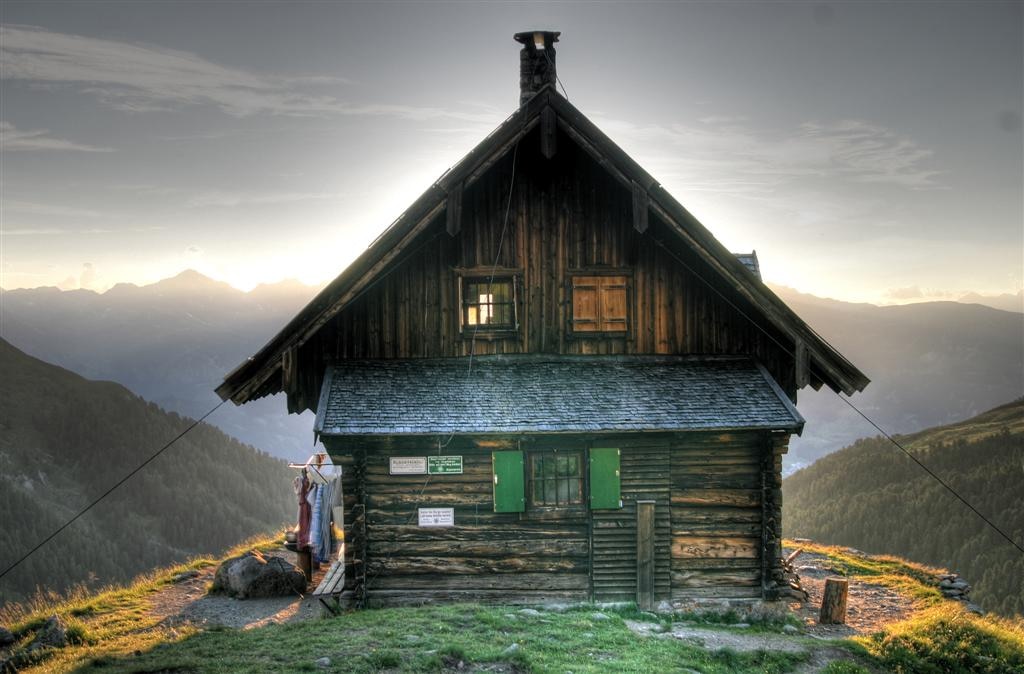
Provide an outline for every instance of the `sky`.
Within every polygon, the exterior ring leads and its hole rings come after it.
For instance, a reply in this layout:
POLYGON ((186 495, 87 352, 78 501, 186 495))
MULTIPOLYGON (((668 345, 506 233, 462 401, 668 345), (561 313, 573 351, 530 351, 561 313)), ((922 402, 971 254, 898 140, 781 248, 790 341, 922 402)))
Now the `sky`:
POLYGON ((243 289, 290 278, 317 285, 332 279, 436 179, 514 111, 518 103, 518 30, 561 30, 557 61, 564 94, 735 252, 757 250, 765 280, 834 299, 883 303, 1019 292, 1024 284, 1024 144, 1022 130, 1024 2, 744 2, 616 3, 68 2, 3 0, 0 11, 0 287, 107 288, 118 282, 150 283, 190 268, 243 289))

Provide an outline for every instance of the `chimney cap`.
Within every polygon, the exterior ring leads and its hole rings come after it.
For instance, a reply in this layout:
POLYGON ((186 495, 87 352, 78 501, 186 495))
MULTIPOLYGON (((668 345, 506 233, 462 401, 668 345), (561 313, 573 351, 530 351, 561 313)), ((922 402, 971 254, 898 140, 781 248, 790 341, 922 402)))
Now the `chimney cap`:
POLYGON ((548 46, 559 40, 560 31, 550 31, 536 30, 534 31, 525 31, 514 34, 514 40, 526 46, 532 45, 537 46, 548 46))

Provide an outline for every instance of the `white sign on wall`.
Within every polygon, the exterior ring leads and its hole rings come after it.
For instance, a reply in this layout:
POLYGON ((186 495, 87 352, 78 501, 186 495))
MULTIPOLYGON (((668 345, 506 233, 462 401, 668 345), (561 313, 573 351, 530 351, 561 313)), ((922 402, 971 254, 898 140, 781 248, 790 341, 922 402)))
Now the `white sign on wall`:
POLYGON ((422 474, 427 474, 427 461, 425 456, 413 457, 393 457, 390 457, 390 475, 397 475, 422 474))
POLYGON ((419 527, 441 527, 454 526, 454 508, 449 507, 447 508, 419 508, 418 513, 419 527))

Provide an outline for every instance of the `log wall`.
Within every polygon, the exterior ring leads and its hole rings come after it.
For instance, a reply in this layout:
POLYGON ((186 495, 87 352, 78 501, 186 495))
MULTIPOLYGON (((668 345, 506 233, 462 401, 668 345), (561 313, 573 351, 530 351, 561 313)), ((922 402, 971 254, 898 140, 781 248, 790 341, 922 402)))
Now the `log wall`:
POLYGON ((696 434, 683 436, 671 445, 671 569, 672 599, 677 600, 704 598, 752 598, 762 596, 762 469, 767 440, 760 433, 696 434))
MULTIPOLYGON (((493 513, 491 451, 518 448, 515 440, 491 440, 485 448, 463 438, 453 438, 443 453, 463 456, 463 475, 389 475, 389 456, 422 456, 438 453, 438 438, 399 440, 366 449, 365 491, 366 547, 348 546, 349 564, 363 558, 366 565, 365 601, 367 605, 395 605, 436 601, 490 601, 506 603, 539 603, 555 601, 586 601, 590 595, 590 547, 587 518, 531 520, 516 513, 493 513), (418 527, 419 507, 454 507, 455 527, 418 527)), ((327 449, 341 460, 359 450, 330 442, 327 449)), ((356 604, 359 589, 353 579, 344 598, 356 604)), ((345 489, 359 490, 353 479, 345 489)))
POLYGON ((771 580, 780 575, 779 481, 786 437, 751 432, 726 434, 692 433, 585 437, 451 438, 443 453, 463 456, 463 475, 389 475, 389 457, 434 455, 445 438, 394 438, 373 442, 327 438, 329 452, 343 469, 346 512, 365 512, 365 539, 361 538, 359 517, 346 517, 347 591, 343 598, 352 605, 392 605, 440 600, 527 603, 558 601, 636 601, 637 592, 637 500, 654 501, 654 601, 708 598, 772 598, 771 580), (590 511, 568 519, 532 519, 529 515, 493 512, 491 452, 504 449, 559 448, 588 445, 620 448, 622 509, 590 511), (453 507, 455 527, 418 527, 419 507, 453 507))

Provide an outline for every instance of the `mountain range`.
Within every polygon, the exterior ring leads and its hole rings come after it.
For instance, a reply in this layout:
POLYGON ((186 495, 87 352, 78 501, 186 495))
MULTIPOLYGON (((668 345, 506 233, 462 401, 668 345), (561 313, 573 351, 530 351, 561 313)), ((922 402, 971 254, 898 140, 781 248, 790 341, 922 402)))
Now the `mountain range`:
MULTIPOLYGON (((784 528, 786 537, 806 537, 821 542, 850 546, 869 552, 895 554, 957 571, 973 586, 972 598, 986 609, 1007 616, 1024 614, 1024 556, 888 440, 877 437, 864 439, 826 457, 784 479, 784 528)), ((1024 545, 1024 398, 958 423, 931 428, 897 440, 1019 545, 1024 545)))
MULTIPOLYGON (((27 598, 37 586, 59 591, 81 584, 95 586, 125 581, 152 568, 223 550, 253 535, 277 529, 294 518, 293 472, 281 460, 242 444, 209 425, 200 423, 126 482, 0 580, 0 604, 27 598)), ((0 572, 7 568, 155 452, 188 428, 193 420, 163 410, 115 382, 93 381, 25 354, 0 339, 0 487, 0 572)))
MULTIPOLYGON (((166 409, 193 416, 202 415, 219 401, 213 391, 224 375, 267 342, 318 290, 293 281, 261 286, 246 293, 190 270, 148 286, 120 284, 103 293, 84 290, 62 291, 52 288, 0 291, 0 336, 29 353, 89 377, 114 380, 166 409)), ((1024 393, 1024 315, 974 304, 938 302, 883 307, 824 299, 776 286, 772 287, 793 309, 873 380, 865 392, 852 397, 853 402, 889 432, 908 432, 970 416, 1024 393)), ((283 458, 304 459, 312 450, 312 414, 287 415, 283 399, 266 398, 238 407, 226 403, 209 421, 233 436, 283 458)), ((794 438, 786 462, 787 473, 876 430, 829 391, 802 390, 797 404, 808 421, 803 437, 794 438)))
MULTIPOLYGON (((264 344, 314 295, 317 289, 292 281, 260 286, 246 293, 190 270, 151 285, 118 284, 101 294, 88 290, 62 291, 51 287, 0 292, 0 336, 31 355, 91 378, 116 381, 164 409, 199 418, 220 401, 213 390, 227 373, 264 344)), ((312 415, 286 415, 284 400, 264 399, 239 407, 227 403, 208 420, 232 436, 281 457, 304 460, 312 452, 312 415)))
MULTIPOLYGON (((1024 394, 1024 314, 998 310, 983 305, 952 302, 929 302, 890 306, 842 302, 799 293, 786 287, 771 287, 804 320, 872 379, 866 390, 851 397, 851 402, 889 433, 907 433, 973 416, 1024 394)), ((828 389, 815 392, 807 387, 798 394, 798 408, 808 421, 803 438, 793 438, 786 469, 797 469, 861 437, 877 435, 878 431, 828 389)))

